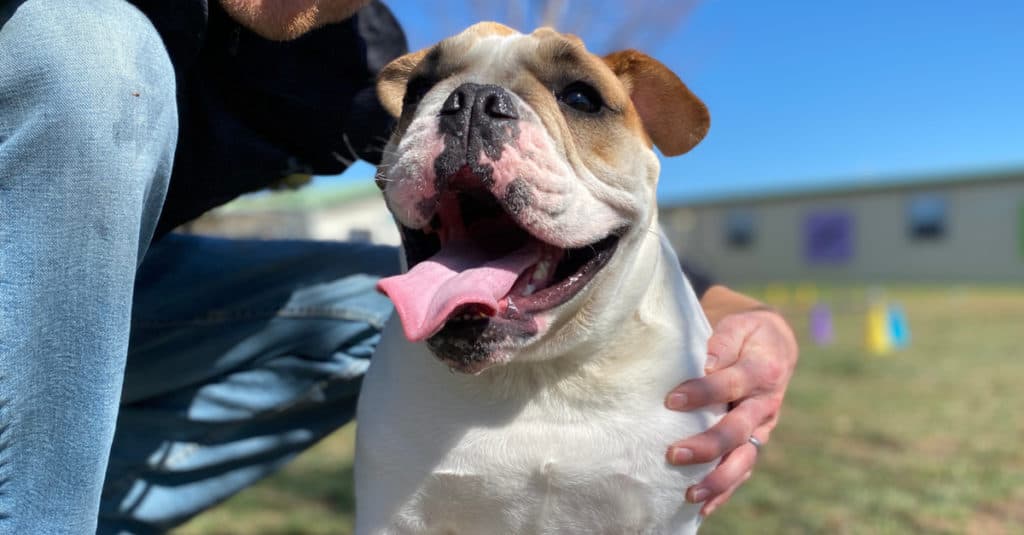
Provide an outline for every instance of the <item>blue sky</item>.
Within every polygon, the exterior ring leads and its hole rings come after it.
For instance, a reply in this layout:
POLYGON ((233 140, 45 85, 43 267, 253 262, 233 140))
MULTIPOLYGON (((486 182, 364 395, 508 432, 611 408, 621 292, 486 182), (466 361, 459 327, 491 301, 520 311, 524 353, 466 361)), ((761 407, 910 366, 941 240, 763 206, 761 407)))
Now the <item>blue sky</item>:
MULTIPOLYGON (((1024 1, 861 0, 857 1, 770 1, 708 0, 701 2, 652 48, 649 42, 644 50, 672 68, 709 105, 713 125, 707 139, 685 156, 664 159, 659 195, 663 201, 682 200, 900 178, 911 175, 1024 167, 1024 1)), ((465 1, 396 0, 388 2, 405 28, 412 48, 424 47, 480 17, 465 1)), ((614 23, 627 15, 602 8, 646 3, 569 1, 568 25, 578 16, 591 17, 593 27, 614 23)), ((369 176, 368 169, 353 170, 348 176, 369 176)), ((600 40, 583 32, 586 42, 600 40)))

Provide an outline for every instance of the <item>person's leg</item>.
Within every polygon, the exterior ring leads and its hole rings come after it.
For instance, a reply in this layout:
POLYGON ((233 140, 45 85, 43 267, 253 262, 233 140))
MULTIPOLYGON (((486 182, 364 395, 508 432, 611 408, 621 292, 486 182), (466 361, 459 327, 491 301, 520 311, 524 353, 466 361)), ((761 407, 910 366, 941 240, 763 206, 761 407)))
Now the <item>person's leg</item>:
POLYGON ((177 131, 174 74, 161 39, 147 19, 124 0, 57 1, 55 0, 0 1, 0 533, 49 534, 93 532, 117 414, 129 337, 131 299, 136 268, 155 228, 170 173, 177 131))
POLYGON ((124 395, 101 508, 99 533, 161 533, 265 476, 353 417, 360 381, 392 306, 375 288, 376 278, 397 273, 400 264, 397 248, 329 242, 228 240, 171 234, 152 245, 139 272, 124 395))

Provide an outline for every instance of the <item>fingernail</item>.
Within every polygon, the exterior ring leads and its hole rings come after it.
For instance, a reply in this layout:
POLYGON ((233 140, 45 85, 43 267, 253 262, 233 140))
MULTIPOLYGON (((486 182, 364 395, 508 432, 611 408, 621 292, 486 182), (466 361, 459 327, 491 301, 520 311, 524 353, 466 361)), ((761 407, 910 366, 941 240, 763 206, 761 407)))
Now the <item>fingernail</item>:
POLYGON ((681 464, 686 463, 692 460, 693 456, 692 450, 685 448, 674 448, 671 456, 671 460, 673 464, 681 464))
MULTIPOLYGON (((699 503, 703 501, 707 498, 710 493, 708 489, 704 488, 698 488, 691 493, 691 499, 692 503, 699 503)), ((707 514, 710 514, 713 508, 709 508, 707 514)))
POLYGON ((706 359, 705 367, 704 368, 706 372, 714 369, 718 361, 718 357, 714 355, 709 354, 706 359))
POLYGON ((676 410, 682 410, 685 408, 688 398, 686 394, 682 393, 674 393, 669 395, 666 404, 669 409, 676 410))
POLYGON ((710 515, 717 509, 717 505, 712 505, 707 507, 705 513, 705 517, 710 515))

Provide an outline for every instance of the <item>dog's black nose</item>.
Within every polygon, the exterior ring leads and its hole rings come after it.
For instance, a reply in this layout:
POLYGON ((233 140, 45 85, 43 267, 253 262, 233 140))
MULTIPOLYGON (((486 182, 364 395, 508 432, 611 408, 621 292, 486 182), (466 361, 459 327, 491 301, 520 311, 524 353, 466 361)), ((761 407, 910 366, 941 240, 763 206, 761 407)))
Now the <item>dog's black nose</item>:
POLYGON ((487 85, 481 87, 476 93, 475 103, 479 103, 480 109, 488 116, 494 119, 510 119, 514 120, 519 118, 516 108, 511 96, 504 88, 493 85, 487 85))
POLYGON ((506 146, 515 142, 520 133, 519 116, 515 95, 501 86, 464 83, 453 90, 443 103, 438 114, 438 128, 444 139, 444 150, 436 159, 434 164, 438 182, 438 190, 456 186, 455 182, 448 184, 449 179, 455 179, 457 175, 463 176, 461 186, 466 186, 466 179, 471 178, 475 183, 490 187, 490 164, 481 163, 485 158, 493 162, 499 160, 506 146), (462 172, 468 168, 468 175, 462 172))
POLYGON ((505 88, 491 84, 484 85, 472 83, 465 83, 454 89, 442 105, 440 113, 448 116, 465 115, 465 118, 483 122, 494 120, 514 120, 519 118, 512 96, 505 88))

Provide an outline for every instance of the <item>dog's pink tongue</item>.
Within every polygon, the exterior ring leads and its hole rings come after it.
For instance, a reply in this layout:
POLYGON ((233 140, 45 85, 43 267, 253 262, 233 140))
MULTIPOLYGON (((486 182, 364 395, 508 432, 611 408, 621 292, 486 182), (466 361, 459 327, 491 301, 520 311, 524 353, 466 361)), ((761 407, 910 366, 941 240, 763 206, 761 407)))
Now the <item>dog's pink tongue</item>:
POLYGON ((488 260, 483 253, 463 241, 445 244, 438 253, 415 266, 406 274, 381 279, 376 286, 393 301, 407 338, 414 342, 424 340, 441 330, 449 315, 460 306, 468 304, 479 305, 492 315, 498 311, 500 300, 506 296, 519 276, 529 267, 539 261, 541 252, 539 247, 527 246, 505 256, 488 260))

